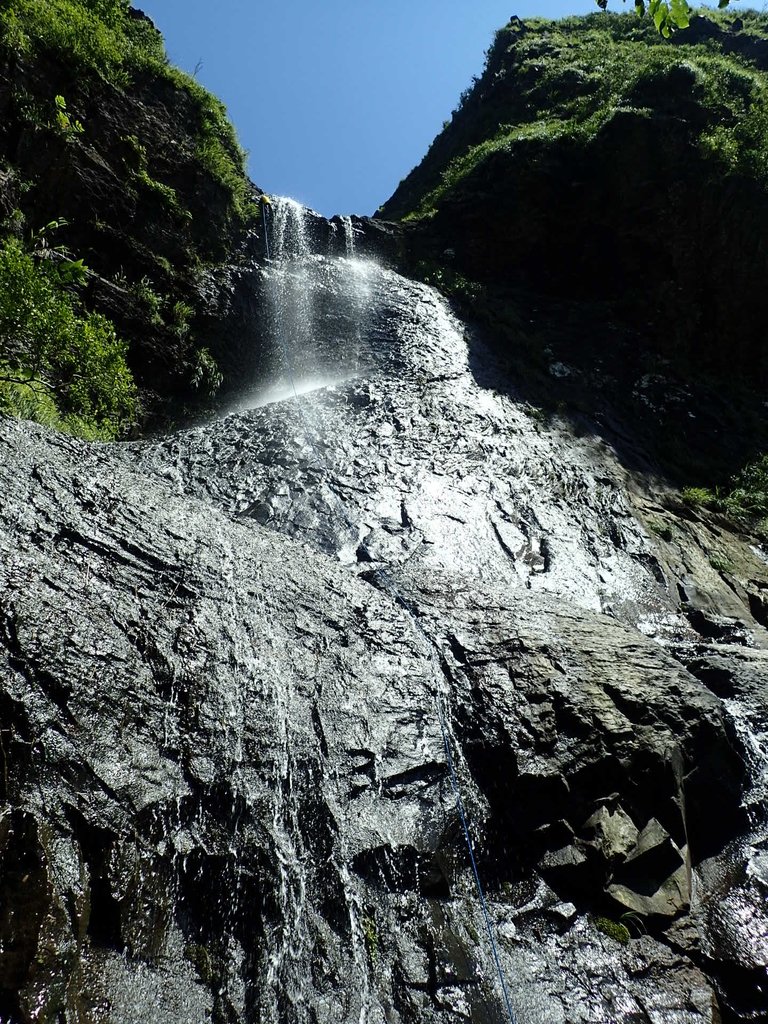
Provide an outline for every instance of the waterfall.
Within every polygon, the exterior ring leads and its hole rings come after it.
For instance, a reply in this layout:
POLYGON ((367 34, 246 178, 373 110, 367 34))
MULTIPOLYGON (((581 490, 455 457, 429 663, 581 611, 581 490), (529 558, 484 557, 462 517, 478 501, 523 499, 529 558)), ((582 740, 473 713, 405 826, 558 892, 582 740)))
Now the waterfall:
MULTIPOLYGON (((126 503, 140 499, 114 562, 131 582, 114 606, 133 631, 145 678, 116 692, 150 692, 133 739, 130 714, 119 711, 132 745, 112 740, 96 768, 113 789, 127 783, 147 807, 137 829, 147 850, 132 882, 147 906, 161 890, 168 898, 143 945, 134 936, 109 954, 111 991, 122 1008, 108 1024, 130 1024, 130 1005, 146 1017, 170 963, 176 973, 159 1024, 224 1020, 247 1024, 439 1024, 458 1019, 497 1023, 507 1018, 453 790, 460 787, 513 1007, 522 1024, 578 1019, 584 1005, 596 1008, 593 1020, 627 1022, 641 1001, 678 1008, 675 980, 660 979, 657 939, 649 934, 627 951, 642 970, 625 971, 621 955, 587 916, 606 895, 570 846, 589 809, 615 800, 639 837, 660 806, 684 808, 701 833, 703 793, 724 804, 746 765, 755 788, 739 783, 751 824, 724 851, 693 866, 702 931, 713 957, 727 939, 729 954, 761 955, 760 887, 767 872, 761 813, 766 791, 764 717, 757 650, 724 647, 713 655, 721 701, 695 680, 709 664, 672 587, 660 586, 654 542, 634 511, 623 468, 608 447, 544 419, 509 391, 509 375, 434 290, 358 255, 351 219, 328 224, 290 200, 275 199, 270 227, 272 259, 253 271, 263 303, 271 391, 238 413, 167 438, 93 454, 135 474, 118 485, 126 503), (676 746, 701 777, 689 796, 668 766, 676 746), (124 555, 165 544, 144 579, 124 555), (599 1002, 605 977, 628 1009, 619 1013, 599 1002), (446 746, 434 704, 444 694, 446 746), (536 855, 542 866, 525 864, 527 836, 536 855), (152 536, 134 543, 146 517, 152 536), (583 883, 598 885, 590 907, 583 883), (568 823, 549 832, 555 812, 568 823), (637 789, 639 770, 654 784, 637 789)), ((91 854, 95 879, 133 877, 117 826, 111 860, 91 854)), ((718 585, 699 532, 685 554, 702 581, 718 585)), ((6 486, 23 487, 47 460, 34 451, 6 486)), ((87 490, 85 535, 108 502, 91 499, 80 468, 75 495, 87 490)), ((98 668, 132 672, 137 656, 132 649, 98 668)), ((115 526, 107 521, 92 549, 93 570, 115 526)), ((13 600, 21 602, 48 570, 39 564, 13 600)), ((62 560, 71 548, 60 539, 38 556, 62 560)), ((130 888, 120 880, 121 913, 130 920, 130 888)), ((607 880, 611 864, 590 844, 607 880)), ((48 621, 36 609, 22 621, 48 621)))
MULTIPOLYGON (((364 330, 370 308, 372 265, 354 257, 354 239, 351 218, 342 218, 346 258, 324 258, 313 250, 310 211, 291 199, 276 197, 273 203, 271 258, 266 287, 270 320, 273 364, 286 399, 297 401, 302 448, 321 458, 324 442, 322 418, 300 397, 309 392, 347 379, 360 373, 364 330), (344 307, 345 317, 328 346, 327 311, 329 300, 344 307)), ((330 1024, 344 1013, 353 1015, 359 1024, 384 1024, 372 995, 360 895, 348 869, 344 849, 334 863, 346 907, 350 941, 348 948, 338 954, 347 959, 350 984, 343 1005, 320 997, 309 982, 308 973, 317 936, 309 893, 314 883, 311 876, 312 851, 306 848, 302 832, 300 787, 309 783, 300 777, 301 726, 294 721, 294 710, 298 703, 295 678, 280 667, 280 654, 276 649, 273 673, 276 723, 280 754, 273 783, 272 833, 278 867, 281 917, 271 932, 264 1005, 269 1020, 278 1021, 288 1012, 292 1024, 330 1024)))
POLYGON ((366 348, 364 329, 370 307, 377 268, 373 261, 356 258, 352 217, 341 217, 345 258, 323 257, 312 235, 317 216, 296 201, 286 197, 274 197, 271 208, 269 231, 270 262, 263 272, 263 288, 268 326, 268 353, 262 381, 255 387, 246 387, 227 411, 240 411, 295 397, 358 376, 371 365, 372 354, 366 348))
POLYGON ((353 257, 355 254, 355 249, 354 228, 351 216, 342 216, 341 221, 344 234, 345 252, 348 257, 353 257))

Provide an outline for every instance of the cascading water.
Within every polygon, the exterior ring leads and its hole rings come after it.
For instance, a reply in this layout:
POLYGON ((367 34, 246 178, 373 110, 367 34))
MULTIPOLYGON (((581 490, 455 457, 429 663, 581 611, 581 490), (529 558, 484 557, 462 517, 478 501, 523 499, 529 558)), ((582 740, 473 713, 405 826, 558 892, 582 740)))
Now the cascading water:
POLYGON ((263 273, 263 292, 269 324, 267 363, 263 370, 263 379, 255 389, 244 389, 229 411, 244 410, 293 397, 357 376, 368 364, 370 354, 363 351, 363 328, 370 301, 370 278, 373 268, 369 261, 357 259, 354 253, 354 231, 351 218, 342 218, 343 243, 346 260, 326 259, 316 251, 307 210, 294 200, 275 196, 271 207, 269 237, 270 261, 263 273), (354 287, 339 287, 340 265, 354 281, 354 287), (285 356, 290 350, 290 367, 285 356))
POLYGON ((347 257, 353 257, 355 254, 355 249, 354 228, 351 216, 343 216, 341 219, 344 235, 345 251, 347 257))
MULTIPOLYGON (((0 1021, 191 1024, 498 1024, 507 1018, 459 819, 434 696, 445 694, 446 726, 511 996, 520 1024, 632 1024, 715 1024, 716 985, 732 1021, 760 1021, 768 924, 761 895, 768 880, 762 813, 764 794, 766 640, 709 559, 728 539, 691 513, 659 526, 670 506, 633 484, 606 444, 537 413, 510 392, 508 374, 433 290, 351 252, 356 222, 336 221, 336 235, 291 201, 274 201, 271 262, 252 271, 269 333, 270 383, 283 391, 248 401, 237 414, 149 443, 91 446, 0 422, 9 471, 2 464, 0 629, 9 658, 0 707, 0 788, 22 767, 21 799, 9 818, 0 806, 0 858, 6 857, 10 824, 23 853, 2 893, 18 919, 41 923, 37 946, 18 933, 12 964, 32 963, 31 987, 11 1006, 7 970, 0 981, 0 1021), (621 917, 646 916, 649 931, 622 945, 610 923, 621 917), (693 627, 714 606, 729 608, 730 619, 693 627), (88 995, 55 1010, 73 989, 88 995), (28 876, 42 902, 27 904, 28 876)), ((764 563, 733 540, 730 552, 758 580, 764 563)), ((0 972, 9 930, 0 914, 0 972)))
MULTIPOLYGON (((368 261, 354 258, 352 221, 342 220, 344 254, 332 257, 315 253, 309 212, 289 200, 274 202, 271 230, 272 262, 264 273, 276 366, 287 384, 289 402, 191 438, 184 477, 208 480, 203 490, 237 514, 251 515, 338 556, 350 568, 372 574, 416 568, 450 580, 454 565, 462 565, 462 580, 474 579, 509 592, 540 593, 590 611, 606 611, 668 646, 691 634, 683 616, 659 598, 653 570, 648 567, 646 536, 633 522, 620 483, 606 484, 605 471, 592 469, 588 443, 543 432, 514 399, 479 387, 468 370, 465 332, 434 293, 368 261), (263 435, 271 457, 243 465, 246 477, 210 480, 216 449, 240 445, 246 435, 257 448, 263 435), (332 384, 296 401, 308 379, 332 384), (606 520, 622 523, 619 543, 604 530, 606 520)), ((378 1020, 381 1008, 372 980, 371 931, 377 918, 368 896, 347 866, 355 858, 346 852, 340 831, 336 878, 348 910, 352 956, 346 964, 361 996, 360 1020, 378 1020)), ((302 935, 295 908, 312 904, 310 879, 289 881, 289 873, 281 884, 287 907, 281 942, 289 946, 291 929, 302 935)), ((496 973, 482 942, 483 925, 476 900, 465 890, 477 939, 471 976, 484 978, 484 991, 493 990, 496 973)), ((297 809, 274 818, 291 864, 310 862, 313 855, 292 849, 291 828, 303 826, 297 809)), ((517 1003, 520 989, 536 987, 525 962, 508 954, 505 962, 517 1003)), ((520 1018, 549 1024, 548 1009, 522 996, 520 1018)), ((292 963, 294 991, 300 992, 301 956, 307 955, 313 939, 305 932, 292 963)), ((515 937, 516 928, 497 904, 502 936, 515 937)), ((506 1016, 497 988, 493 1024, 506 1016)), ((483 351, 483 374, 494 366, 493 356, 483 351)), ((598 954, 592 952, 592 971, 606 969, 598 954)), ((398 844, 389 836, 385 861, 398 844)), ((380 576, 379 586, 388 593, 392 586, 380 576)), ((402 866, 386 868, 400 878, 402 866)), ((316 989, 304 1003, 318 1002, 316 989)))
MULTIPOLYGON (((280 1020, 287 1013, 295 1024, 338 1020, 340 1013, 352 1014, 360 1024, 385 1024, 370 991, 369 964, 365 941, 361 900, 348 869, 343 842, 335 866, 349 917, 349 977, 354 979, 342 1009, 337 1000, 324 1000, 306 984, 316 939, 308 923, 311 915, 307 892, 312 883, 306 868, 311 855, 304 847, 300 818, 300 807, 294 787, 293 712, 295 693, 292 683, 281 670, 275 657, 275 710, 280 739, 279 775, 274 781, 274 805, 272 831, 279 868, 279 901, 282 917, 272 934, 266 988, 271 995, 266 1008, 268 1019, 280 1020)), ((346 273, 354 283, 345 292, 345 334, 329 344, 320 324, 329 289, 335 290, 334 267, 314 254, 307 222, 308 211, 293 200, 276 197, 273 207, 270 256, 266 287, 272 326, 272 354, 282 374, 285 397, 297 399, 305 393, 354 377, 360 372, 364 322, 368 312, 370 264, 354 259, 354 239, 351 218, 343 218, 346 273)), ((322 443, 322 426, 311 410, 302 406, 303 445, 315 455, 322 443)))
POLYGON ((276 657, 272 669, 275 688, 275 721, 278 731, 276 776, 273 780, 274 805, 272 817, 272 831, 279 876, 278 901, 282 915, 270 937, 270 948, 267 974, 268 1014, 271 1019, 280 1019, 281 1006, 288 1006, 295 1024, 304 1024, 310 1018, 305 996, 306 974, 312 947, 308 924, 306 858, 298 816, 298 804, 294 787, 294 773, 296 769, 292 747, 292 709, 294 701, 293 688, 280 668, 279 661, 276 657))

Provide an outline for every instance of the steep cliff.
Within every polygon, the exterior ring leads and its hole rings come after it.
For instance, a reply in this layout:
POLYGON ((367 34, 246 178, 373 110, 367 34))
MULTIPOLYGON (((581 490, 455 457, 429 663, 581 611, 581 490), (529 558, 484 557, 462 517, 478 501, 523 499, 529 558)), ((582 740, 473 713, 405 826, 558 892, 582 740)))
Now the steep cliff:
POLYGON ((768 309, 764 282, 768 273, 767 106, 768 21, 752 12, 715 18, 711 13, 666 41, 645 18, 603 14, 554 22, 513 20, 495 36, 482 76, 472 85, 419 166, 401 184, 379 215, 403 221, 411 268, 464 302, 464 308, 489 324, 511 366, 511 378, 547 409, 563 405, 596 421, 632 464, 654 465, 681 482, 722 482, 768 443, 762 401, 768 367, 763 331, 768 309))
POLYGON ((767 556, 658 485, 624 470, 609 447, 594 436, 575 437, 563 422, 546 425, 500 387, 504 370, 431 289, 365 262, 307 253, 271 265, 271 285, 297 372, 335 366, 340 383, 149 442, 93 446, 8 420, 0 428, 0 583, 2 807, 0 814, 0 1015, 5 1022, 253 1024, 445 1024, 458 1020, 495 1024, 507 1019, 454 791, 460 792, 511 1002, 520 1024, 631 1024, 643 1016, 686 1024, 757 1021, 765 1014, 765 733, 767 556))
MULTIPOLYGON (((193 79, 169 65, 160 35, 146 17, 121 0, 13 0, 0 12, 0 229, 5 237, 17 237, 39 258, 42 232, 50 258, 61 245, 72 259, 82 259, 90 271, 79 292, 83 308, 105 315, 128 345, 127 360, 142 393, 141 419, 158 412, 173 398, 177 418, 184 404, 198 404, 242 371, 242 355, 258 328, 257 317, 244 316, 254 302, 241 276, 253 257, 258 192, 245 176, 243 155, 222 105, 193 79)), ((7 337, 0 358, 9 359, 7 337)))
MULTIPOLYGON (((663 430, 694 417, 702 467, 729 465, 746 444, 745 418, 761 379, 744 380, 754 338, 732 327, 733 365, 710 412, 697 408, 720 358, 701 324, 703 370, 694 365, 692 331, 682 316, 679 350, 649 322, 653 302, 667 302, 656 263, 625 297, 619 285, 568 281, 568 260, 554 261, 551 282, 525 278, 522 238, 509 243, 482 211, 525 229, 541 270, 547 236, 597 261, 578 229, 598 214, 622 236, 663 238, 644 191, 643 222, 630 221, 632 191, 609 190, 611 221, 585 186, 572 206, 569 231, 546 218, 573 168, 608 167, 634 138, 663 197, 664 169, 682 172, 686 153, 713 203, 742 180, 761 223, 760 173, 743 162, 760 107, 760 76, 708 52, 667 50, 632 20, 505 28, 489 58, 487 93, 471 93, 455 120, 481 154, 465 175, 440 179, 439 139, 413 195, 433 197, 401 226, 350 218, 328 220, 276 198, 266 238, 255 235, 247 186, 219 106, 165 65, 153 27, 117 0, 19 0, 1 11, 13 160, 2 178, 10 242, 22 270, 57 268, 48 285, 77 321, 108 313, 119 325, 144 396, 180 416, 222 367, 230 402, 197 426, 123 444, 96 444, 0 415, 0 1023, 17 1024, 492 1024, 753 1024, 768 1018, 768 721, 768 552, 758 536, 687 498, 658 473, 663 430), (559 81, 578 131, 513 133, 509 148, 482 147, 502 89, 508 109, 536 121, 535 90, 545 72, 559 81), (648 105, 604 113, 624 58, 635 51, 654 66, 630 79, 648 105), (438 281, 474 318, 463 322, 435 289, 370 258, 377 251, 438 281), (510 179, 540 189, 547 202, 505 202, 510 179), (42 212, 73 223, 33 234, 27 221, 42 212), (731 175, 705 177, 727 146, 733 135, 731 175), (46 95, 54 82, 53 107, 23 106, 15 93, 46 95), (38 142, 58 161, 49 176, 38 142), (80 257, 94 270, 78 285, 80 257), (564 49, 577 67, 561 76, 564 49), (501 264, 485 259, 483 236, 501 264)), ((718 46, 760 52, 759 32, 697 28, 718 46)), ((664 206, 672 239, 691 228, 664 206)), ((680 447, 678 470, 691 472, 690 454, 680 447)))

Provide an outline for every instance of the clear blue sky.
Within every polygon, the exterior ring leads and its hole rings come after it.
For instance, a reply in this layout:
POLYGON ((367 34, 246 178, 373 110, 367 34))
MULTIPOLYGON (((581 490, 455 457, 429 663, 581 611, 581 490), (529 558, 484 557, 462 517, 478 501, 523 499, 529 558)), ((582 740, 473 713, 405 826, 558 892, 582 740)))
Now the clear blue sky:
POLYGON ((266 192, 292 196, 324 214, 349 213, 370 214, 391 195, 400 180, 417 164, 475 74, 479 75, 494 32, 514 15, 555 17, 598 10, 593 0, 527 0, 515 7, 513 0, 208 0, 132 0, 162 29, 171 60, 186 71, 197 72, 198 79, 225 102, 249 157, 250 176, 266 192))

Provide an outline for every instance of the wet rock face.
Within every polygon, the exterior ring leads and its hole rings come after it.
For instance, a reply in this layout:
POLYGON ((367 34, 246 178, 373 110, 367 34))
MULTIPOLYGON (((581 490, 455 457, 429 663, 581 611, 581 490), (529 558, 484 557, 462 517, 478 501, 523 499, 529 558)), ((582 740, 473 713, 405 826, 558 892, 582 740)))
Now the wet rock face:
MULTIPOLYGON (((367 953, 351 932, 356 893, 346 865, 388 845, 429 861, 442 846, 446 814, 444 753, 431 708, 431 663, 399 612, 368 587, 291 542, 218 516, 210 533, 211 509, 183 501, 117 466, 111 481, 100 477, 101 464, 75 445, 4 424, 3 463, 14 466, 15 493, 7 492, 4 517, 2 631, 7 659, 3 674, 3 780, 9 807, 2 820, 4 899, 2 988, 16 1018, 31 1020, 41 999, 48 1020, 65 1011, 76 1020, 102 1019, 94 1008, 75 1007, 67 984, 78 976, 84 1000, 101 992, 121 1020, 160 995, 168 1019, 281 1019, 283 1001, 301 985, 309 949, 326 949, 316 980, 318 991, 332 986, 333 972, 360 973, 367 953), (183 1016, 173 1018, 170 1000, 180 1000, 183 1016)), ((327 997, 343 1020, 339 999, 360 1000, 360 992, 327 997)))
POLYGON ((258 1022, 407 1024, 462 1020, 495 1024, 505 1016, 448 771, 440 707, 515 1013, 525 1023, 656 1021, 695 1024, 761 1019, 766 959, 761 902, 765 834, 762 807, 766 635, 748 598, 767 581, 764 557, 705 517, 682 518, 669 496, 623 470, 606 444, 542 421, 511 395, 478 384, 470 368, 465 333, 433 291, 367 264, 314 257, 304 312, 317 348, 302 353, 313 375, 325 360, 345 380, 151 443, 90 447, 19 424, 1 424, 2 540, 0 734, 2 753, 0 1014, 12 1020, 258 1022))
MULTIPOLYGON (((683 521, 663 506, 675 528, 666 542, 641 524, 659 519, 658 496, 627 492, 627 478, 604 445, 545 428, 513 400, 477 386, 460 329, 429 290, 368 268, 366 282, 370 312, 361 331, 338 268, 328 264, 316 272, 323 285, 316 333, 327 341, 326 312, 333 307, 356 326, 338 336, 357 339, 354 351, 363 376, 290 402, 260 408, 156 445, 121 450, 134 464, 240 518, 253 518, 334 555, 376 587, 409 603, 437 650, 451 695, 453 718, 484 832, 481 845, 483 875, 502 895, 521 870, 541 876, 550 903, 558 898, 613 915, 638 914, 656 932, 685 917, 692 898, 692 869, 745 826, 742 798, 748 774, 720 695, 702 683, 708 669, 687 670, 687 657, 711 631, 719 608, 722 641, 766 642, 746 594, 766 572, 759 556, 701 521, 683 521), (710 564, 711 550, 733 542, 739 582, 726 580, 710 564)), ((736 674, 732 647, 722 645, 720 654, 736 674)), ((493 358, 475 351, 486 365, 486 386, 492 379, 493 358)))

